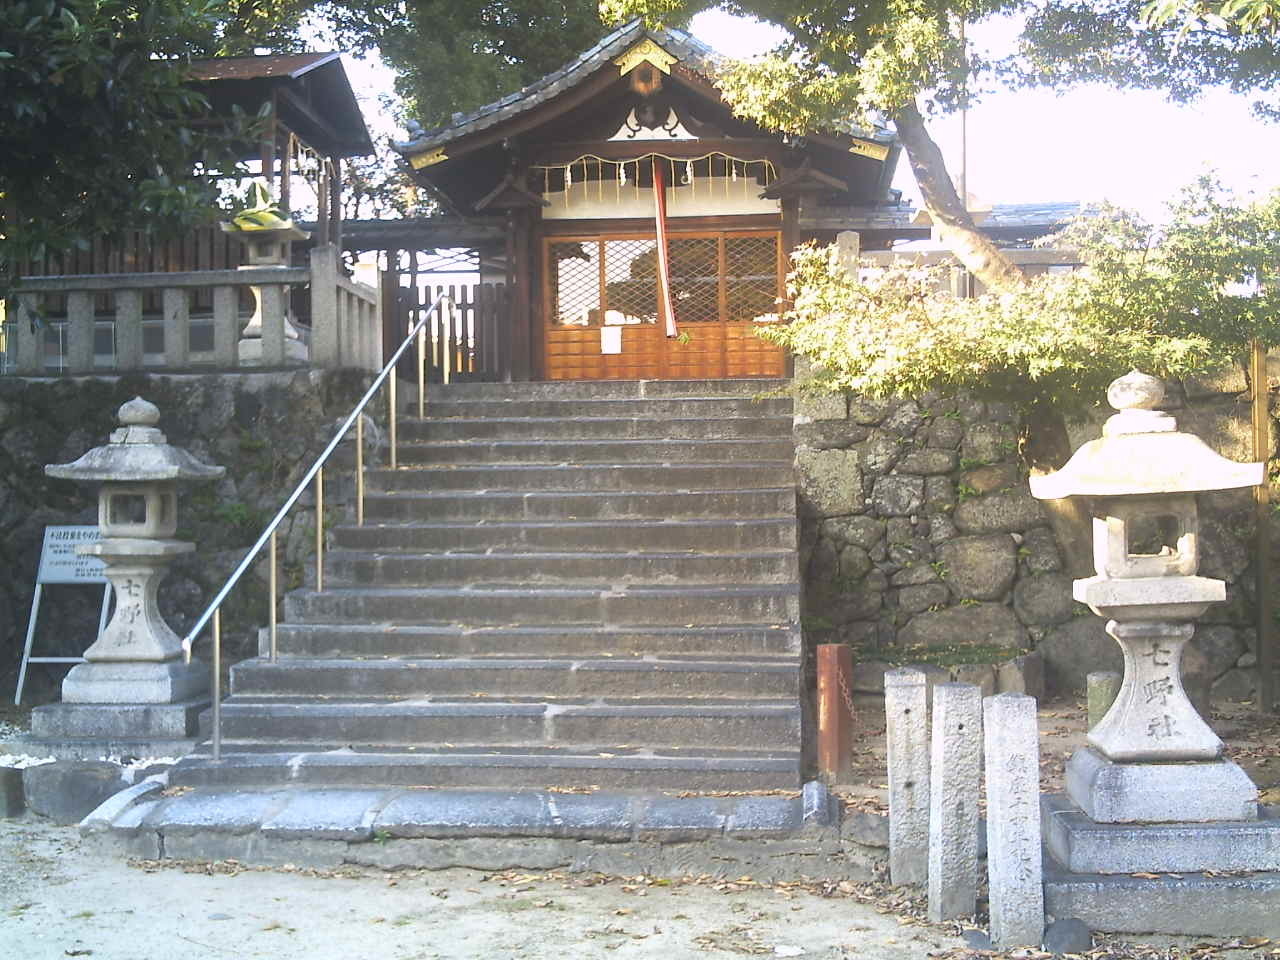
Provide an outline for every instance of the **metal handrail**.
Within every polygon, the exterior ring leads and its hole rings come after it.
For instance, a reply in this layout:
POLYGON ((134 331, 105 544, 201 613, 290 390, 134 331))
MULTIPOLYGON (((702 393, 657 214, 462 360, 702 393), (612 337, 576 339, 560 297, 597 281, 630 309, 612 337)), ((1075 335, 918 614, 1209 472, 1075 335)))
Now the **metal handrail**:
MULTIPOLYGON (((440 308, 447 339, 453 327, 455 306, 452 295, 444 291, 437 297, 410 328, 405 338, 327 445, 182 641, 185 662, 190 662, 195 641, 202 630, 212 621, 213 652, 212 661, 212 753, 214 761, 221 760, 221 630, 220 607, 268 542, 271 554, 269 631, 271 660, 276 660, 276 534, 280 525, 311 483, 316 483, 316 591, 323 592, 323 472, 326 462, 354 424, 357 429, 356 467, 357 481, 357 522, 363 526, 363 412, 412 342, 417 341, 418 367, 418 417, 423 418, 425 407, 425 375, 426 327, 436 310, 440 308)), ((390 450, 389 461, 392 468, 397 467, 396 438, 396 402, 395 377, 389 379, 390 450)), ((444 366, 444 382, 448 384, 451 363, 447 357, 444 366)))

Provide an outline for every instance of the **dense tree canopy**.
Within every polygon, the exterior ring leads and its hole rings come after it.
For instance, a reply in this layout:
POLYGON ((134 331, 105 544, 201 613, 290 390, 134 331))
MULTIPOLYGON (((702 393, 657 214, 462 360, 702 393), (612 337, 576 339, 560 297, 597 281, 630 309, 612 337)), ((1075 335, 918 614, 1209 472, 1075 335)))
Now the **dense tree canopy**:
POLYGON ((200 124, 209 109, 205 99, 184 83, 191 49, 199 49, 215 25, 211 8, 183 0, 12 0, 0 6, 0 233, 0 295, 20 263, 48 251, 86 246, 90 238, 141 224, 177 228, 205 216, 216 197, 216 185, 201 175, 199 162, 228 169, 230 132, 200 124))
POLYGON ((597 41, 603 29, 593 0, 407 0, 402 4, 352 0, 330 3, 321 11, 337 31, 342 47, 359 52, 376 48, 397 74, 397 91, 407 102, 407 113, 427 126, 447 121, 454 111, 464 112, 494 100, 554 70, 597 41))

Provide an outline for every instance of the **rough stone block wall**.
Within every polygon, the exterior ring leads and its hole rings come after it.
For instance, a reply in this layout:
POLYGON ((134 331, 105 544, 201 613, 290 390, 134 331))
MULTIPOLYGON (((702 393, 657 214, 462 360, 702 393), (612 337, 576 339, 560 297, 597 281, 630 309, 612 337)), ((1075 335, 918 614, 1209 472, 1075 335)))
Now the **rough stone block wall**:
MULTIPOLYGON (((1042 654, 1051 692, 1083 691, 1088 671, 1123 669, 1118 646, 1104 631, 1104 622, 1070 597, 1072 580, 1042 506, 1031 495, 1018 452, 1020 425, 1015 409, 1006 404, 930 392, 920 397, 878 401, 846 395, 798 396, 795 405, 796 460, 801 514, 801 562, 806 643, 845 642, 863 659, 899 659, 905 650, 981 645, 995 661, 1033 648, 1042 654)), ((1200 622, 1183 666, 1192 696, 1248 699, 1256 686, 1251 552, 1254 522, 1250 490, 1201 496, 1202 574, 1227 581, 1227 603, 1216 605, 1200 622)), ((1197 434, 1222 455, 1241 461, 1252 460, 1249 395, 1243 370, 1235 366, 1216 377, 1170 385, 1168 406, 1184 429, 1197 434)), ((1108 410, 1099 410, 1090 420, 1071 425, 1073 447, 1098 436, 1108 410)))
MULTIPOLYGON (((107 440, 119 405, 138 394, 161 408, 160 425, 170 443, 188 448, 198 459, 228 467, 222 481, 180 487, 178 538, 196 541, 197 553, 177 561, 160 589, 161 610, 180 635, 202 611, 329 439, 337 425, 367 388, 368 376, 354 371, 301 371, 247 374, 56 379, 0 378, 0 562, 8 574, 0 583, 0 696, 10 697, 17 675, 45 525, 97 524, 96 490, 44 476, 44 464, 68 462, 107 440)), ((77 655, 93 640, 101 588, 46 586, 39 619, 38 653, 77 655)), ((223 612, 229 656, 250 648, 254 627, 266 622, 266 568, 263 562, 223 612)), ((306 559, 313 553, 314 503, 308 494, 281 530, 282 591, 313 576, 306 559)), ((63 669, 33 666, 24 703, 57 689, 63 669)), ((340 517, 351 484, 335 478, 326 485, 326 515, 340 517)))

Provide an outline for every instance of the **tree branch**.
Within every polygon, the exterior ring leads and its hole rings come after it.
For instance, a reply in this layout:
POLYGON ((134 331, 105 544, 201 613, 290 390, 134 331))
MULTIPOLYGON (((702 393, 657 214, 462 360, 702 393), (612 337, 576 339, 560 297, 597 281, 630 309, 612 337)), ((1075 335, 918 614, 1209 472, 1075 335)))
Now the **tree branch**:
POLYGON ((925 126, 924 119, 914 104, 908 104, 896 112, 892 117, 921 191, 923 202, 938 229, 941 238, 968 270, 991 291, 1006 291, 1020 286, 1025 280, 1021 270, 1006 257, 989 238, 977 230, 947 171, 942 153, 925 126))

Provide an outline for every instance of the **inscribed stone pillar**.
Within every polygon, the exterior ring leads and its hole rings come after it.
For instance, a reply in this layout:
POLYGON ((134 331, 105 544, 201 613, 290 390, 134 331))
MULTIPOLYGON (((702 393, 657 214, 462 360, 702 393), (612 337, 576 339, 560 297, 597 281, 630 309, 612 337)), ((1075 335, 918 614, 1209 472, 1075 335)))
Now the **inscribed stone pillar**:
POLYGON ((896 668, 885 673, 885 696, 890 822, 890 879, 893 884, 922 883, 927 881, 929 809, 929 767, 927 709, 928 703, 926 677, 920 670, 896 668))
POLYGON ((978 863, 977 848, 978 816, 978 790, 982 741, 982 700, 980 687, 970 684, 948 683, 935 686, 933 693, 928 874, 928 916, 933 923, 973 915, 976 907, 978 863))
POLYGON ((986 770, 990 933, 995 950, 1040 946, 1044 928, 1038 734, 1035 698, 1006 692, 983 700, 983 716, 986 770))

